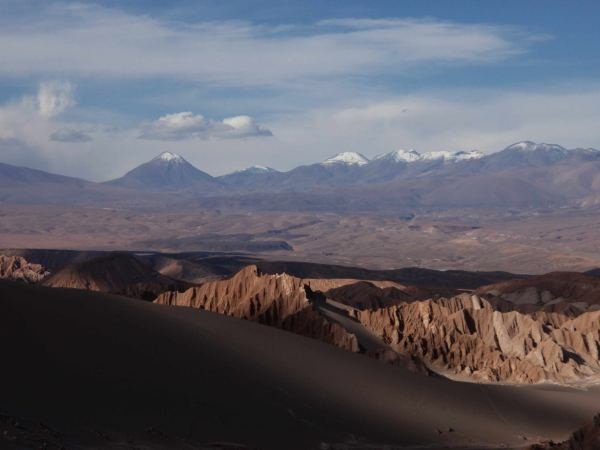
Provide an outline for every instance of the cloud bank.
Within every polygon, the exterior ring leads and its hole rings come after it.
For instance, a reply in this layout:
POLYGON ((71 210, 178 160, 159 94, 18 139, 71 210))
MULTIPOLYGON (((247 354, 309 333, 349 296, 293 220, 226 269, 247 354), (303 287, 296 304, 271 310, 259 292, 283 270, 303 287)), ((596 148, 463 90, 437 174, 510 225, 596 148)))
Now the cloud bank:
POLYGON ((354 19, 330 20, 304 25, 259 25, 248 22, 233 21, 181 23, 85 4, 60 4, 47 7, 25 21, 0 20, 0 75, 38 75, 67 74, 71 77, 169 77, 225 85, 250 86, 284 84, 300 80, 388 73, 404 73, 419 65, 444 64, 482 64, 501 61, 526 51, 540 36, 512 27, 448 22, 434 19, 354 19))
POLYGON ((215 138, 243 138, 265 136, 273 136, 271 131, 257 124, 255 120, 249 116, 238 116, 226 118, 222 121, 217 121, 206 118, 201 115, 195 115, 191 112, 180 112, 178 113, 168 114, 150 123, 143 125, 139 137, 143 139, 164 140, 178 140, 196 138, 204 139, 215 138))

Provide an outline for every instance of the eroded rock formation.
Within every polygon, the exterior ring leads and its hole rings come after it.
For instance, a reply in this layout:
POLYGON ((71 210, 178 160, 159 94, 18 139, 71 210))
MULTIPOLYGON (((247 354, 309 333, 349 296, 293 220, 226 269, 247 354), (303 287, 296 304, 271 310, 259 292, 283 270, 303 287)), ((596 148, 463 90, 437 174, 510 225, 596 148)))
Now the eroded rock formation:
POLYGON ((30 263, 25 258, 18 256, 10 256, 0 255, 0 278, 5 279, 16 280, 34 283, 40 282, 42 280, 49 274, 42 265, 30 263))
POLYGON ((314 303, 309 298, 312 292, 301 279, 284 274, 269 275, 261 273, 257 267, 253 265, 245 268, 229 279, 209 282, 181 293, 167 292, 159 296, 154 302, 161 304, 193 307, 257 322, 294 332, 309 337, 318 339, 357 353, 360 349, 356 336, 348 332, 341 326, 324 318, 318 311, 314 303))
POLYGON ((379 336, 396 352, 420 358, 434 370, 441 373, 483 381, 522 383, 534 383, 546 381, 574 382, 600 374, 600 311, 587 312, 574 317, 559 313, 539 311, 533 314, 525 314, 518 311, 499 311, 493 303, 476 295, 462 294, 453 298, 421 301, 393 306, 376 310, 355 311, 354 315, 366 327, 379 336))
POLYGON ((398 285, 381 285, 353 280, 325 280, 303 279, 284 274, 264 274, 255 266, 248 266, 230 279, 208 282, 180 293, 168 292, 158 297, 156 303, 194 307, 258 322, 321 340, 351 351, 361 351, 376 359, 399 364, 424 372, 424 362, 431 371, 457 378, 490 382, 529 383, 547 382, 573 383, 600 376, 600 311, 586 306, 568 297, 557 299, 544 294, 546 301, 513 302, 496 288, 482 291, 482 295, 467 293, 448 298, 443 297, 416 301, 409 289, 398 285), (380 303, 383 291, 388 296, 386 301, 397 304, 385 305, 380 303))

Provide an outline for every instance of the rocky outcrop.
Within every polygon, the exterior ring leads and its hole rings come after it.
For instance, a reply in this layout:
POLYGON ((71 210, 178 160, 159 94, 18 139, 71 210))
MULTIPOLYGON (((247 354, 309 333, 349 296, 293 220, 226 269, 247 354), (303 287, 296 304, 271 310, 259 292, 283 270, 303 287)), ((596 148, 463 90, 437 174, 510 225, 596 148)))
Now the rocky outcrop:
POLYGON ((28 262, 25 258, 18 256, 10 256, 0 255, 0 279, 4 279, 17 280, 32 283, 37 283, 44 279, 49 274, 42 265, 28 262))
POLYGON ((161 295, 154 301, 158 304, 193 307, 257 322, 286 330, 332 344, 344 349, 356 352, 360 350, 357 338, 337 323, 328 321, 318 311, 311 297, 313 293, 301 279, 284 274, 269 275, 261 273, 257 267, 253 265, 245 268, 229 279, 204 283, 200 286, 191 288, 184 292, 167 292, 161 295))
POLYGON ((127 253, 110 253, 67 265, 44 280, 42 284, 51 287, 73 288, 112 293, 145 300, 154 300, 161 292, 183 290, 189 287, 190 283, 174 279, 160 274, 131 254, 127 253))
POLYGON ((582 313, 574 318, 554 312, 537 312, 533 314, 525 314, 518 311, 499 311, 496 305, 476 295, 463 294, 452 298, 421 301, 393 306, 376 310, 353 312, 357 319, 398 353, 419 358, 436 372, 465 378, 492 382, 533 383, 552 381, 565 383, 577 381, 600 374, 600 311, 582 313))

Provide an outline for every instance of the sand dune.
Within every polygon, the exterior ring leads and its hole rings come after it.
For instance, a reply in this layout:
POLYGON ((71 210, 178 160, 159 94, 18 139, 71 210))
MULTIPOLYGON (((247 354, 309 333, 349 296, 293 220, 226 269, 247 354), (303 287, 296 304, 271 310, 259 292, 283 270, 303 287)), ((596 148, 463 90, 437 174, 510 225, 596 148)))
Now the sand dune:
POLYGON ((596 450, 600 448, 600 414, 595 416, 592 422, 579 429, 572 434, 568 440, 560 443, 550 442, 538 445, 533 445, 530 450, 546 450, 550 449, 559 450, 596 450))
POLYGON ((547 387, 521 388, 457 383, 418 375, 305 338, 268 327, 202 311, 157 305, 98 293, 1 282, 0 289, 0 352, 4 356, 1 374, 0 407, 11 414, 40 420, 69 434, 85 429, 112 430, 133 435, 151 429, 199 443, 226 441, 267 449, 316 449, 323 443, 379 443, 431 446, 435 449, 458 445, 476 447, 524 444, 523 436, 535 441, 542 438, 563 439, 594 415, 600 401, 600 392, 547 387))

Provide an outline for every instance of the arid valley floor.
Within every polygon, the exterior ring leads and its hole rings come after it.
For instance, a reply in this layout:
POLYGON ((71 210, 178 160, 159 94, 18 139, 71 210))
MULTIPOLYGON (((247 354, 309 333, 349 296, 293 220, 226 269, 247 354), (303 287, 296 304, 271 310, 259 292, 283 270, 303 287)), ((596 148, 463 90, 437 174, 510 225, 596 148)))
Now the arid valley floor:
POLYGON ((600 245, 596 232, 600 227, 600 211, 595 208, 569 208, 550 210, 541 208, 519 209, 469 209, 434 211, 414 211, 409 216, 304 212, 290 213, 199 209, 153 210, 100 207, 82 207, 0 204, 0 247, 88 250, 116 250, 176 252, 189 251, 242 252, 263 258, 361 266, 376 269, 411 267, 492 271, 497 270, 518 273, 542 273, 558 270, 586 271, 600 266, 600 245))

